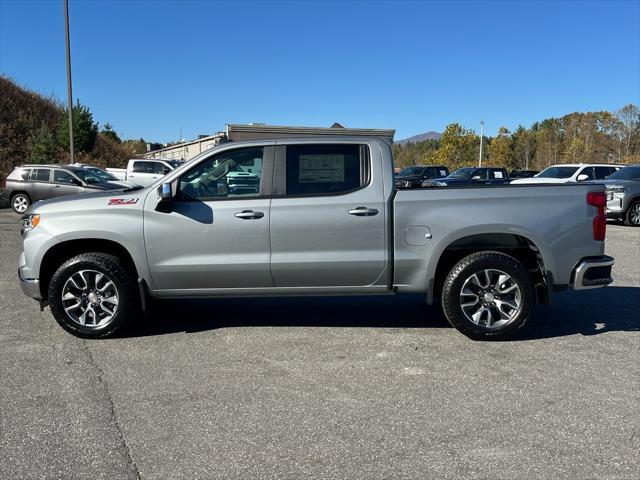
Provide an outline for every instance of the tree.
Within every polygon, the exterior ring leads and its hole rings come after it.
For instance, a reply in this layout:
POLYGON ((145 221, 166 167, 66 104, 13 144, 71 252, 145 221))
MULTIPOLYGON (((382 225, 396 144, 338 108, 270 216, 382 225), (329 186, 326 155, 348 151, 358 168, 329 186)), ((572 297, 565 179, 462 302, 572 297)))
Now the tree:
POLYGON ((629 104, 616 112, 616 117, 619 122, 617 132, 618 141, 620 142, 622 158, 626 158, 635 153, 640 153, 640 109, 637 105, 629 104))
POLYGON ((113 140, 118 143, 121 143, 121 140, 111 124, 107 122, 108 123, 105 123, 100 133, 104 136, 113 140))
MULTIPOLYGON (((79 99, 72 109, 73 123, 74 150, 81 152, 90 152, 94 147, 98 131, 98 125, 93 122, 93 118, 91 113, 87 107, 80 104, 79 99)), ((58 129, 58 136, 61 146, 68 150, 70 142, 69 135, 68 110, 61 118, 58 129)))
POLYGON ((31 163, 41 164, 52 163, 53 159, 57 152, 57 145, 56 138, 48 127, 43 124, 39 129, 32 133, 28 141, 28 161, 31 163))
POLYGON ((520 125, 512 135, 513 141, 514 167, 517 169, 522 169, 529 170, 531 166, 532 160, 536 149, 535 134, 532 127, 530 131, 520 125))
POLYGON ((513 158, 513 142, 508 129, 504 127, 500 127, 497 137, 494 138, 488 146, 488 150, 489 160, 493 166, 514 167, 512 160, 513 158))
POLYGON ((465 166, 474 165, 477 160, 479 149, 479 137, 472 130, 468 130, 456 123, 447 126, 440 140, 440 146, 434 158, 435 162, 447 166, 452 169, 456 169, 465 166))

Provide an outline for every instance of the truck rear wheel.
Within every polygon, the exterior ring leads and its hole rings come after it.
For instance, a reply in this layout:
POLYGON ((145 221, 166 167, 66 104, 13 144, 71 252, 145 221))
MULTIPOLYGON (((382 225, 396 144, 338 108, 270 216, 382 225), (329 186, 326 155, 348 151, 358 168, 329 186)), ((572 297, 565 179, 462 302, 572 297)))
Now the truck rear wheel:
POLYGON ((54 317, 60 326, 73 335, 83 338, 102 338, 111 336, 119 330, 131 319, 139 315, 139 300, 135 281, 115 256, 101 253, 83 253, 68 260, 57 269, 51 280, 48 291, 49 302, 54 317))
POLYGON ((531 315, 534 302, 534 288, 531 276, 523 264, 511 256, 496 251, 481 251, 465 257, 454 266, 445 280, 442 293, 442 304, 444 312, 449 322, 462 333, 474 340, 496 340, 508 338, 524 327, 531 315))

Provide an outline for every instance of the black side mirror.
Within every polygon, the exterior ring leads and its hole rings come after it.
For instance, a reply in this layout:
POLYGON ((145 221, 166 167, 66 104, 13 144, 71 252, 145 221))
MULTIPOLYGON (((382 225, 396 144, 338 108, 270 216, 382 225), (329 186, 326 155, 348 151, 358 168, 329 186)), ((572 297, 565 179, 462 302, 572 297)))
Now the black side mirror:
POLYGON ((165 175, 169 173, 171 170, 171 169, 167 167, 163 167, 163 174, 165 174, 165 175))

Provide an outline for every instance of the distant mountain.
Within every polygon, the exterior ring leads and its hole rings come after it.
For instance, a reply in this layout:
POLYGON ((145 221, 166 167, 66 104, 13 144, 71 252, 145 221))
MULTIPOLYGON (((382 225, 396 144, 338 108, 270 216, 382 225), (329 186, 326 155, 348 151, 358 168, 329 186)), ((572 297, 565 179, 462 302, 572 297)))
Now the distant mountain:
POLYGON ((428 140, 439 140, 443 136, 439 133, 434 131, 430 131, 420 134, 404 139, 395 141, 396 144, 415 143, 428 140))

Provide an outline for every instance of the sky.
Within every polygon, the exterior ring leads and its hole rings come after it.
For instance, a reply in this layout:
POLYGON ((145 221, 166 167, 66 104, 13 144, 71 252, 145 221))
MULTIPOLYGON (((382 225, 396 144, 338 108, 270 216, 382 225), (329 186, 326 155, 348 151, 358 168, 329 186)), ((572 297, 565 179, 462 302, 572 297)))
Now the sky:
MULTIPOLYGON (((186 139, 223 130, 226 123, 262 122, 279 125, 329 126, 336 121, 350 128, 396 128, 396 140, 431 130, 442 132, 448 123, 457 122, 478 132, 483 120, 486 134, 494 136, 501 125, 509 128, 576 111, 615 110, 629 103, 640 103, 640 1, 497 1, 419 2, 349 1, 321 2, 113 1, 69 0, 74 97, 89 107, 99 124, 111 123, 121 137, 166 142, 186 139)), ((67 101, 63 1, 0 0, 0 73, 33 90, 67 101)))

